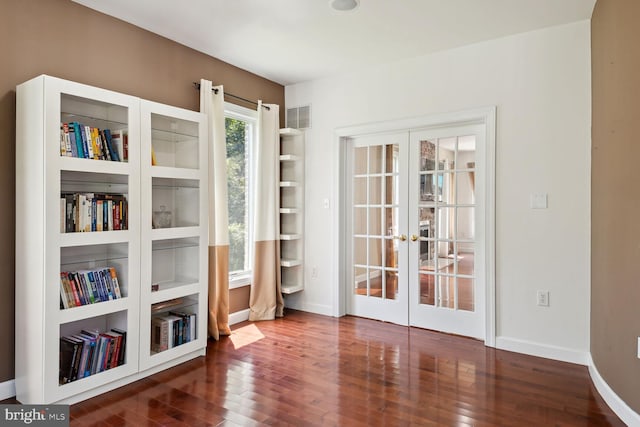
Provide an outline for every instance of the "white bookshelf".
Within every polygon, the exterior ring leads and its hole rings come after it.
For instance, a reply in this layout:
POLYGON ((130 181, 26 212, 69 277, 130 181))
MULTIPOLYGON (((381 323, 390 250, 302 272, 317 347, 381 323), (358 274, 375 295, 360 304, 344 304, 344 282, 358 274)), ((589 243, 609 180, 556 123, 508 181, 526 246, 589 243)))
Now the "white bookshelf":
POLYGON ((149 167, 142 167, 142 217, 141 302, 140 325, 150 325, 153 317, 165 314, 173 310, 197 312, 196 339, 161 352, 153 352, 150 345, 152 339, 150 326, 141 328, 140 369, 148 369, 160 365, 177 357, 206 347, 207 332, 206 319, 208 266, 207 259, 208 202, 207 183, 207 148, 203 138, 207 135, 203 114, 143 100, 141 109, 142 125, 142 164, 149 167), (169 302, 178 302, 177 306, 163 307, 169 302), (155 154, 155 165, 152 165, 152 150, 155 154), (163 224, 161 215, 166 216, 163 224))
MULTIPOLYGON (((207 331, 200 326, 197 339, 157 363, 150 364, 143 356, 148 354, 150 325, 148 319, 151 304, 150 291, 151 275, 149 250, 154 237, 149 231, 151 220, 151 189, 142 186, 151 175, 149 136, 152 132, 142 113, 152 105, 135 97, 43 75, 17 86, 16 133, 16 317, 15 381, 17 400, 28 404, 73 403, 120 386, 205 353, 207 331), (78 334, 83 330, 109 332, 113 327, 126 331, 126 350, 123 364, 64 384, 59 381, 61 337, 78 334), (128 139, 127 157, 120 153, 121 161, 68 157, 61 153, 60 124, 76 121, 91 127, 121 131, 128 139), (82 232, 62 229, 67 227, 60 195, 73 193, 113 195, 126 198, 126 222, 123 203, 114 202, 117 207, 119 230, 82 232), (111 267, 116 271, 122 298, 64 308, 61 295, 61 272, 99 269, 111 267)), ((179 216, 179 232, 169 238, 193 240, 204 247, 196 249, 198 269, 190 273, 192 280, 185 287, 198 308, 198 322, 204 323, 206 318, 206 286, 201 285, 206 271, 206 243, 203 237, 202 213, 189 213, 179 216)), ((159 177, 171 180, 183 179, 190 182, 189 191, 206 191, 206 182, 199 183, 207 172, 193 163, 192 158, 207 158, 200 150, 170 166, 165 147, 161 147, 159 158, 170 167, 190 170, 183 176, 178 172, 159 177)), ((205 209, 207 204, 191 196, 162 202, 191 203, 190 208, 196 211, 205 209)), ((199 122, 197 135, 203 135, 203 116, 190 111, 189 120, 199 122)), ((183 117, 184 111, 164 106, 163 115, 183 117)), ((197 138, 186 144, 200 146, 197 138)), ((179 294, 172 290, 165 293, 166 297, 179 294)), ((94 219, 99 217, 94 209, 94 219)))
POLYGON ((280 221, 281 269, 282 291, 285 295, 301 291, 304 289, 304 190, 304 156, 305 152, 304 141, 304 133, 296 129, 286 128, 280 130, 280 221))

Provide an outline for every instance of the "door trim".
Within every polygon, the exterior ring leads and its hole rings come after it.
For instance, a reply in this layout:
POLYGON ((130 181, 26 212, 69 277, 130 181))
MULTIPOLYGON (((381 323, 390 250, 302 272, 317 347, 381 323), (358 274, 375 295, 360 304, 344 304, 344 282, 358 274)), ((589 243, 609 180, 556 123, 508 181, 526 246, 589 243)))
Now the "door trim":
POLYGON ((347 288, 346 277, 346 246, 344 237, 346 230, 346 201, 344 187, 346 176, 346 141, 351 138, 368 134, 409 131, 472 124, 485 124, 486 140, 485 165, 486 163, 485 226, 485 346, 495 347, 496 335, 496 294, 495 271, 495 185, 496 163, 495 159, 496 129, 496 105, 480 108, 460 111, 343 127, 334 130, 335 157, 334 161, 337 166, 337 178, 334 182, 333 197, 335 204, 332 223, 334 232, 333 241, 334 252, 333 265, 334 278, 332 290, 333 296, 333 315, 337 317, 346 315, 347 288))

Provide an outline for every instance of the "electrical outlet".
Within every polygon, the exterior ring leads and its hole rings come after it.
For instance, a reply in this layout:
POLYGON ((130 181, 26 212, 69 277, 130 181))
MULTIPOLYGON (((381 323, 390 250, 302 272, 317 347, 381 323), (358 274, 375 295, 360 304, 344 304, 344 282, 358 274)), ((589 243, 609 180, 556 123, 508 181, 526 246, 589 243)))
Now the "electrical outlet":
POLYGON ((549 305, 549 291, 545 291, 539 290, 537 292, 537 305, 539 306, 548 307, 549 305))
POLYGON ((318 274, 317 267, 315 266, 312 267, 311 276, 313 278, 317 278, 318 276, 318 274))

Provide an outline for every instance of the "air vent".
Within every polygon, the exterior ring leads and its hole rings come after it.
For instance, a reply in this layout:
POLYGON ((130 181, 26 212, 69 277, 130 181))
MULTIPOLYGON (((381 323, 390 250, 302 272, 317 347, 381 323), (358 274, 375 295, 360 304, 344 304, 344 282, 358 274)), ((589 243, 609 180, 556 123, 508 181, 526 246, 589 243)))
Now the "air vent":
POLYGON ((311 122, 310 118, 311 114, 309 105, 305 106, 297 107, 287 109, 286 118, 287 127, 291 128, 302 129, 306 129, 311 127, 311 122))

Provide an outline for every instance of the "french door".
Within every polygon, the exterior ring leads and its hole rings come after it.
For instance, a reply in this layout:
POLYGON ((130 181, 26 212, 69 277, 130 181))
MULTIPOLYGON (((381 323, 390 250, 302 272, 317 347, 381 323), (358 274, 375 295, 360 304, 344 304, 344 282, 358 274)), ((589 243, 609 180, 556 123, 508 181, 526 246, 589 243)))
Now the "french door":
POLYGON ((484 126, 473 125, 367 136, 351 139, 347 157, 348 191, 349 207, 347 225, 348 236, 347 251, 351 258, 349 277, 349 314, 480 338, 484 338, 484 217, 484 168, 483 164, 484 126))

